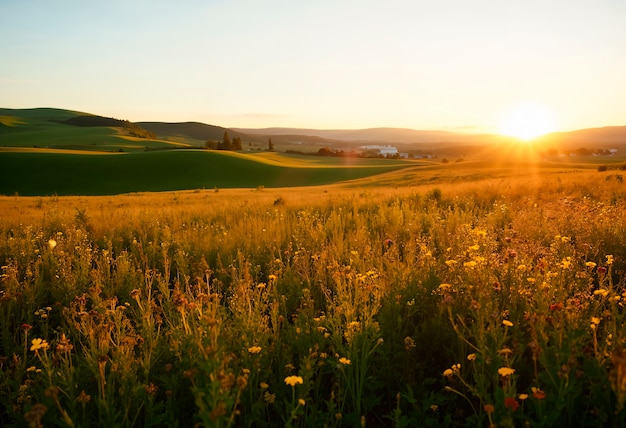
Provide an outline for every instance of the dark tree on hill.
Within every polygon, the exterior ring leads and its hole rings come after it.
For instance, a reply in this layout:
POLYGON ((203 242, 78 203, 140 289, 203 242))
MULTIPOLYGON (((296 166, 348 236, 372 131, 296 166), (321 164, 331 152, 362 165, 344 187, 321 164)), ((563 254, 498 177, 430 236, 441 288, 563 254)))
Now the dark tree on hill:
POLYGON ((219 150, 232 150, 232 143, 230 138, 228 134, 228 132, 225 132, 222 140, 218 143, 217 148, 219 150))
POLYGON ((274 146, 272 142, 271 138, 269 138, 268 143, 268 151, 273 152, 274 150, 274 146))
POLYGON ((243 149, 242 146, 241 138, 237 137, 234 137, 232 141, 232 150, 241 150, 243 149))
POLYGON ((205 148, 211 150, 213 150, 217 149, 218 144, 216 141, 212 140, 207 140, 205 143, 205 148))

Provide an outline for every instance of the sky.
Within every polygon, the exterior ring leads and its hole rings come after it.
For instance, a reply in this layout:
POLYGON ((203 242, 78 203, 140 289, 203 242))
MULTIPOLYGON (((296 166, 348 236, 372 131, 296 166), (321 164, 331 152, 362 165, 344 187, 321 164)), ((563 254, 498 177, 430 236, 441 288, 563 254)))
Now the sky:
POLYGON ((551 113, 556 131, 626 124, 626 0, 383 0, 203 0, 110 0, 103 2, 76 0, 0 0, 0 108, 58 107, 135 121, 196 121, 227 127, 251 128, 282 127, 345 129, 382 127, 485 132, 497 129, 509 112, 521 104, 534 104, 551 113))

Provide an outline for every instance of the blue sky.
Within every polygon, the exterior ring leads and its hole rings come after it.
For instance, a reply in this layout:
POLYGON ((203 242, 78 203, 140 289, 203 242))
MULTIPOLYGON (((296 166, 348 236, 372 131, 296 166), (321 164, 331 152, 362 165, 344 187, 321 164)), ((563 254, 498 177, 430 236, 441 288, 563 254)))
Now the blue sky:
POLYGON ((0 0, 0 107, 60 107, 132 120, 198 121, 231 127, 259 127, 362 128, 388 126, 421 129, 496 130, 508 111, 523 103, 533 103, 553 113, 557 130, 626 124, 626 2, 619 0, 587 0, 371 1, 290 0, 238 1, 69 1, 0 0))

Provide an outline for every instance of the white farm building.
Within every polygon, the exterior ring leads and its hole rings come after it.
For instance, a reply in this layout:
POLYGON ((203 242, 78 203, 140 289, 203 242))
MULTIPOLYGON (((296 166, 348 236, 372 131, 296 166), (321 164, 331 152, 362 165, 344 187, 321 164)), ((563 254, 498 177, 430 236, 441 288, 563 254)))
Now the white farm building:
POLYGON ((379 154, 384 156, 389 155, 397 155, 399 150, 395 147, 390 145, 367 145, 365 146, 361 146, 360 149, 364 151, 378 151, 379 154))

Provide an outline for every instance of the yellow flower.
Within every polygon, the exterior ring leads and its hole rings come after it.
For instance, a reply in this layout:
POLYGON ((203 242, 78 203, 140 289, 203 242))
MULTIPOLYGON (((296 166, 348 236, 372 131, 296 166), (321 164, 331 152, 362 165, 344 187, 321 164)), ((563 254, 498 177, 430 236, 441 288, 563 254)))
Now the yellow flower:
POLYGON ((40 338, 36 338, 32 340, 32 345, 30 348, 31 351, 35 351, 35 352, 41 349, 43 350, 47 350, 49 346, 47 341, 40 338))
POLYGON ((513 352, 510 348, 506 348, 506 347, 497 351, 498 355, 504 356, 508 356, 512 354, 513 352))
POLYGON ((467 356, 467 360, 472 361, 474 361, 476 358, 477 357, 475 353, 472 353, 467 356))
POLYGON ((519 394, 518 398, 523 401, 527 399, 528 398, 528 394, 527 394, 521 393, 523 394, 519 394))
POLYGON ((442 290, 446 290, 452 287, 450 286, 452 285, 445 283, 438 285, 438 288, 442 290))
POLYGON ((284 381, 286 384, 293 387, 298 384, 303 384, 303 378, 299 376, 292 375, 285 378, 284 381))
POLYGON ((339 357, 339 362, 344 365, 349 365, 351 364, 351 360, 347 358, 343 357, 341 357, 340 359, 339 357))
POLYGON ((270 281, 275 281, 277 278, 277 276, 272 274, 271 273, 268 277, 270 281))
POLYGON ((503 320, 502 324, 508 327, 512 327, 513 325, 513 323, 511 321, 507 320, 503 320))
POLYGON ((306 403, 304 399, 300 398, 298 401, 298 404, 302 406, 305 406, 306 403))
POLYGON ((593 261, 588 261, 587 263, 586 261, 586 266, 590 268, 592 268, 596 267, 596 263, 592 262, 593 261))
POLYGON ((612 265, 614 261, 614 259, 613 255, 606 255, 606 260, 607 258, 606 263, 608 265, 612 265))
POLYGON ((260 385, 261 389, 266 389, 270 386, 265 382, 261 382, 260 385))
POLYGON ((592 324, 598 325, 600 323, 601 319, 598 317, 591 317, 591 320, 592 324))
POLYGON ((49 249, 52 251, 57 245, 57 243, 54 239, 50 239, 48 242, 49 249))
POLYGON ((515 373, 515 369, 510 368, 506 367, 502 367, 498 369, 498 374, 503 377, 506 377, 511 375, 515 373))
POLYGON ((253 346, 249 348, 248 347, 248 352, 252 354, 260 353, 259 352, 263 349, 259 346, 253 346))
POLYGON ((601 295, 602 297, 606 297, 608 295, 609 291, 610 290, 602 289, 596 289, 593 294, 596 295, 601 295))
POLYGON ((444 369, 443 376, 447 377, 451 377, 454 373, 455 372, 451 369, 449 368, 445 370, 444 369))
POLYGON ((480 249, 480 245, 476 244, 474 245, 469 247, 468 250, 471 251, 478 251, 480 249))

